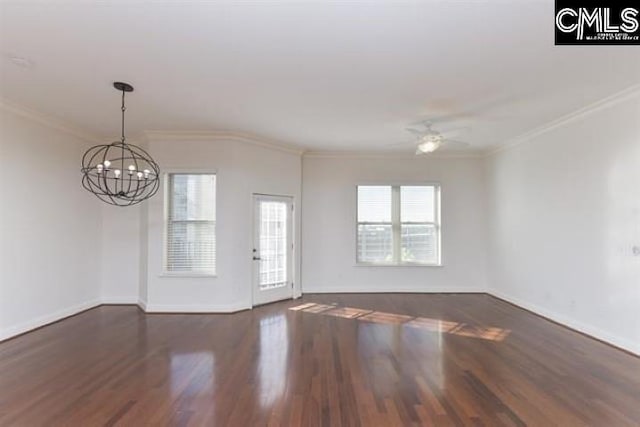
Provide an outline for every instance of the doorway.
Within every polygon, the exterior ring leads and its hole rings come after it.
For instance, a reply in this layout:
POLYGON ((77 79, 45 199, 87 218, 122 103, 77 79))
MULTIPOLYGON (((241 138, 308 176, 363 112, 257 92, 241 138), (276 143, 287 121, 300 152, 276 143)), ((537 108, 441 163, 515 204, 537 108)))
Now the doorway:
POLYGON ((254 194, 254 235, 253 258, 253 305, 259 305, 291 298, 293 297, 293 201, 292 197, 254 194))

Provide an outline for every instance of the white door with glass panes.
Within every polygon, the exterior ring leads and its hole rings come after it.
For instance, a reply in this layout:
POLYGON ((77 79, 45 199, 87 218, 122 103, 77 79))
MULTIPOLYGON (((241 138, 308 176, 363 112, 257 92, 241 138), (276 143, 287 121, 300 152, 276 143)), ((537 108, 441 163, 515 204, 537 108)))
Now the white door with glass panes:
POLYGON ((293 211, 292 198, 288 197, 263 195, 254 195, 254 228, 253 269, 254 273, 253 302, 256 305, 292 298, 293 294, 292 261, 293 255, 292 223, 293 211))

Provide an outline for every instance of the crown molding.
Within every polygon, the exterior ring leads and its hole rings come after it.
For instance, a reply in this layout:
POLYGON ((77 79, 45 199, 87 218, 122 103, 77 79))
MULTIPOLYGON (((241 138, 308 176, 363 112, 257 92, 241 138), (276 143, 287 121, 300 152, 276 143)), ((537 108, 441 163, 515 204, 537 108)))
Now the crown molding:
POLYGON ((429 154, 419 155, 412 153, 401 152, 367 151, 307 151, 303 153, 303 158, 352 158, 356 159, 360 158, 375 159, 414 159, 418 160, 427 159, 459 159, 482 158, 486 156, 486 151, 473 150, 475 151, 447 152, 437 152, 429 154))
POLYGON ((304 153, 304 149, 300 147, 273 141, 254 135, 246 133, 226 131, 144 131, 144 135, 148 141, 190 140, 193 141, 199 141, 226 140, 237 141, 261 147, 293 154, 300 156, 304 153))
MULTIPOLYGON (((306 150, 299 146, 274 141, 247 133, 226 131, 151 131, 145 131, 134 139, 143 145, 145 141, 160 140, 233 140, 301 156, 308 158, 380 158, 411 159, 416 158, 415 154, 395 152, 373 151, 320 151, 306 150)), ((496 154, 516 147, 550 131, 640 95, 640 84, 635 84, 625 89, 526 132, 492 149, 455 152, 437 152, 422 156, 422 158, 450 158, 454 159, 491 157, 496 154)), ((57 118, 16 103, 5 98, 0 98, 0 109, 34 121, 48 127, 68 134, 90 143, 106 143, 107 139, 95 135, 83 129, 65 122, 57 118)))
POLYGON ((85 130, 69 124, 59 119, 32 109, 1 97, 0 102, 0 109, 4 110, 56 130, 61 131, 89 143, 99 143, 102 139, 85 130))
POLYGON ((617 104, 633 98, 640 95, 640 84, 636 84, 614 94, 599 100, 595 102, 533 129, 507 141, 503 144, 487 152, 487 158, 498 153, 514 148, 539 136, 570 123, 576 121, 596 112, 609 108, 617 104))

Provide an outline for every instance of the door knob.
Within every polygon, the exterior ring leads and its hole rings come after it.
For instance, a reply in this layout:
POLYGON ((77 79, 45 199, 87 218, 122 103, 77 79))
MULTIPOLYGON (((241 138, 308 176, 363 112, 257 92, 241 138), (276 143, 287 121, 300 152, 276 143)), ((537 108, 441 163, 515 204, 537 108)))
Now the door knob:
POLYGON ((261 260, 261 258, 259 257, 253 256, 253 260, 261 260))

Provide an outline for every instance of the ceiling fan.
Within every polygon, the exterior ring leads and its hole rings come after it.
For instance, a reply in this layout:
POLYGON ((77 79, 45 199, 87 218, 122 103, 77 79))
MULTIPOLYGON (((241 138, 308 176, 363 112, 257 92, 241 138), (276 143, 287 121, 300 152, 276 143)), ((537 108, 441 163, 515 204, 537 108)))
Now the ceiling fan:
POLYGON ((419 124, 422 128, 407 128, 407 131, 414 135, 417 138, 416 155, 429 154, 443 147, 458 149, 469 147, 468 143, 450 139, 445 137, 442 133, 432 128, 432 123, 429 121, 425 121, 419 124))

